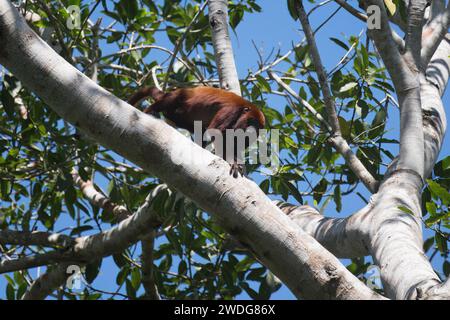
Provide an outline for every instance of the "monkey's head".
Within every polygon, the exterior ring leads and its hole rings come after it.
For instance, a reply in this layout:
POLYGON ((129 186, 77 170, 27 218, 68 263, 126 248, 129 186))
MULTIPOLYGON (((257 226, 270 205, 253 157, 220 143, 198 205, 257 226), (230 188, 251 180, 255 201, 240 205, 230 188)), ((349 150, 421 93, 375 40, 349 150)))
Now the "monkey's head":
POLYGON ((263 113, 254 104, 248 103, 242 106, 241 113, 235 124, 235 129, 254 129, 258 134, 259 129, 263 129, 265 126, 265 117, 263 113))

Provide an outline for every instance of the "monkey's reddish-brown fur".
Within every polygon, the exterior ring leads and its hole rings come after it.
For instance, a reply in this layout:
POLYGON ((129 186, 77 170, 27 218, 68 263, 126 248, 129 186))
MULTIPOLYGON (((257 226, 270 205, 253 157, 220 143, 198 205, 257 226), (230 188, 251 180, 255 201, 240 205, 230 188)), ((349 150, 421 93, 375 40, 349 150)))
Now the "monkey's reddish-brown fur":
MULTIPOLYGON (((226 156, 225 139, 225 134, 227 129, 246 129, 252 126, 257 130, 265 127, 265 119, 264 115, 255 105, 235 94, 221 89, 210 87, 180 88, 165 94, 157 88, 149 87, 142 87, 127 101, 134 106, 143 99, 150 96, 156 101, 143 112, 154 114, 161 112, 178 127, 194 132, 194 121, 202 121, 202 133, 208 129, 218 129, 223 135, 223 156, 226 156)), ((234 156, 231 173, 236 177, 238 172, 242 173, 243 167, 239 166, 236 161, 238 152, 235 144, 234 156)))
POLYGON ((202 125, 204 130, 211 128, 218 129, 221 131, 228 129, 245 129, 252 125, 257 129, 265 127, 265 119, 264 115, 257 107, 246 100, 235 94, 221 89, 210 87, 181 88, 164 94, 156 88, 144 87, 139 90, 129 99, 129 103, 134 105, 144 98, 150 96, 156 101, 143 112, 150 113, 155 113, 162 112, 166 118, 174 122, 177 127, 186 129, 193 132, 194 128, 194 121, 202 121, 202 125))

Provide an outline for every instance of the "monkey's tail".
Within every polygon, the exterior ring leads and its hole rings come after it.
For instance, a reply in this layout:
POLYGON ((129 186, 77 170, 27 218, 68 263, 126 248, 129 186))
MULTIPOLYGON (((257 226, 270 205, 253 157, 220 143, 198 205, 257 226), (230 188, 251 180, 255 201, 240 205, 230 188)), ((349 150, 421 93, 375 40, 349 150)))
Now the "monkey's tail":
POLYGON ((164 92, 155 87, 150 87, 146 86, 148 87, 143 87, 138 89, 128 100, 127 102, 132 105, 135 106, 141 101, 146 98, 149 97, 153 98, 156 101, 160 100, 164 95, 164 92))

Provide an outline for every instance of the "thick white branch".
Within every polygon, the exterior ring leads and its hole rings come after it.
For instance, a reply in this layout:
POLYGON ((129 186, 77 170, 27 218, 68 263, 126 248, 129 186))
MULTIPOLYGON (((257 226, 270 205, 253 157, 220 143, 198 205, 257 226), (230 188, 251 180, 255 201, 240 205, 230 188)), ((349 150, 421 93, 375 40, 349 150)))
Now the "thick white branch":
MULTIPOLYGON (((169 184, 195 201, 205 210, 213 215, 226 230, 248 246, 264 264, 272 270, 298 297, 311 298, 363 299, 380 298, 353 275, 331 254, 305 232, 293 226, 291 220, 272 203, 255 183, 245 178, 236 179, 229 175, 229 166, 225 161, 196 145, 164 122, 147 115, 120 100, 94 83, 59 56, 30 29, 20 17, 14 7, 7 0, 0 0, 0 62, 63 118, 76 126, 101 144, 113 150, 164 180, 169 184)), ((152 217, 136 214, 108 232, 88 238, 75 245, 74 251, 89 260, 94 255, 114 253, 120 246, 127 246, 135 240, 136 235, 148 230, 152 217)))
POLYGON ((439 280, 423 250, 420 198, 422 179, 414 170, 400 170, 392 173, 390 177, 382 184, 376 196, 374 208, 365 223, 369 226, 370 242, 370 250, 375 261, 380 268, 385 291, 388 297, 398 299, 416 299, 417 290, 425 290, 439 284, 439 280))
MULTIPOLYGON (((423 148, 423 132, 421 106, 419 74, 419 69, 416 63, 415 58, 419 50, 414 42, 421 32, 417 30, 417 20, 421 20, 420 13, 409 22, 408 33, 410 36, 410 41, 406 44, 407 50, 405 54, 401 54, 392 37, 392 32, 384 5, 381 0, 361 0, 366 9, 371 5, 377 5, 380 9, 380 16, 381 24, 379 29, 374 28, 368 30, 369 35, 374 41, 378 51, 391 77, 397 94, 400 107, 400 150, 398 162, 398 168, 416 171, 423 178, 423 167, 424 163, 423 148)), ((411 9, 412 12, 421 11, 411 9)), ((416 0, 420 3, 424 0, 416 0)))
POLYGON ((406 34, 405 45, 405 58, 409 61, 413 63, 415 68, 420 69, 421 67, 421 58, 422 36, 422 30, 425 11, 427 0, 410 0, 408 7, 408 18, 406 34))
POLYGON ((445 9, 426 26, 423 32, 423 46, 421 52, 422 65, 426 68, 431 58, 434 54, 436 50, 447 33, 448 28, 450 23, 450 3, 446 9, 445 9))
POLYGON ((300 227, 306 232, 311 235, 323 245, 328 250, 340 258, 352 258, 365 256, 369 255, 368 240, 367 228, 364 227, 363 221, 373 206, 372 202, 361 210, 356 213, 345 218, 336 218, 326 217, 320 214, 315 208, 306 205, 298 206, 287 204, 281 204, 281 210, 300 227))
POLYGON ((214 51, 220 80, 221 88, 231 91, 241 96, 240 84, 235 64, 231 42, 228 29, 228 0, 208 0, 209 14, 209 21, 211 28, 214 51))

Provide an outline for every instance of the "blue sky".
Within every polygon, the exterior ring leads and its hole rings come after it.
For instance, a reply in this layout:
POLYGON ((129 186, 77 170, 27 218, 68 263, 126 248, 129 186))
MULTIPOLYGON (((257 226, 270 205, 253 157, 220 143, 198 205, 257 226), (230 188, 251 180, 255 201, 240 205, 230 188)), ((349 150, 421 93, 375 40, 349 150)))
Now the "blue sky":
MULTIPOLYGON (((257 55, 253 43, 260 49, 263 55, 267 55, 274 49, 284 54, 303 38, 299 23, 292 20, 287 10, 286 1, 274 0, 259 0, 258 4, 262 7, 262 13, 247 14, 237 28, 236 33, 231 35, 237 69, 240 77, 244 77, 248 74, 248 70, 257 70, 257 55)), ((364 28, 364 24, 341 9, 332 19, 316 36, 317 43, 327 70, 331 69, 339 60, 344 53, 342 49, 328 39, 331 37, 344 38, 359 34, 364 28)), ((117 271, 110 258, 104 260, 100 276, 94 286, 105 290, 115 290, 115 279, 117 271)), ((341 214, 335 213, 333 205, 328 206, 325 215, 342 217, 346 214, 355 212, 366 204, 357 196, 353 194, 346 197, 343 201, 341 214)), ((332 2, 314 12, 310 18, 313 27, 318 25, 338 7, 332 2)), ((391 107, 387 127, 392 137, 398 137, 398 130, 399 124, 398 113, 391 107)), ((277 299, 291 299, 294 297, 286 287, 283 287, 271 297, 277 299)), ((270 106, 283 108, 285 103, 284 98, 273 97, 268 100, 270 106)), ((450 147, 447 135, 440 155, 440 159, 450 153, 450 147)), ((163 37, 157 37, 157 44, 171 49, 174 47, 163 37)), ((5 281, 0 278, 0 297, 4 296, 5 281)), ((437 258, 434 264, 439 271, 442 262, 442 258, 437 258)), ((368 199, 369 193, 362 187, 358 189, 368 199)), ((449 104, 449 96, 447 92, 444 97, 444 106, 449 104)), ((431 236, 432 232, 425 230, 425 237, 431 236)), ((247 294, 243 294, 238 298, 247 298, 247 294)), ((281 64, 275 69, 284 70, 281 64)), ((355 0, 349 2, 357 7, 355 0)), ((397 154, 396 147, 392 153, 397 154)))

